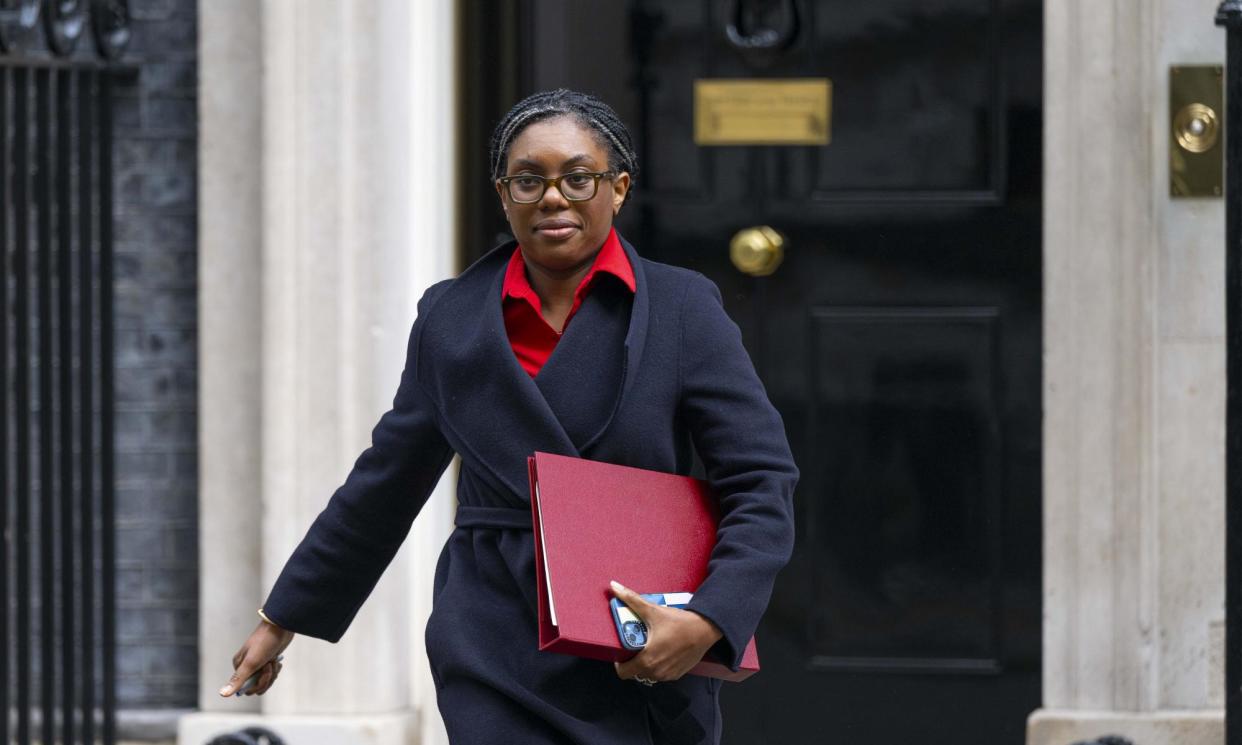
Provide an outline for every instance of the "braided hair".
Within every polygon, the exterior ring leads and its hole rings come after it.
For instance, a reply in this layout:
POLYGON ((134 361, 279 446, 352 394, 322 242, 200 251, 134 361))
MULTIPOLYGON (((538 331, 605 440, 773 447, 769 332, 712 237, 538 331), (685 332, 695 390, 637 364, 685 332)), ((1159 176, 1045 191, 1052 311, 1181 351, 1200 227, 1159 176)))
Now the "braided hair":
MULTIPOLYGON (((629 131, 614 110, 607 104, 592 95, 562 88, 530 95, 512 107, 496 126, 490 142, 490 154, 492 178, 504 177, 510 147, 518 135, 531 124, 560 116, 571 117, 591 132, 608 153, 608 168, 613 171, 629 173, 632 184, 637 175, 638 168, 637 155, 629 131)), ((627 192, 626 201, 631 193, 627 192)))

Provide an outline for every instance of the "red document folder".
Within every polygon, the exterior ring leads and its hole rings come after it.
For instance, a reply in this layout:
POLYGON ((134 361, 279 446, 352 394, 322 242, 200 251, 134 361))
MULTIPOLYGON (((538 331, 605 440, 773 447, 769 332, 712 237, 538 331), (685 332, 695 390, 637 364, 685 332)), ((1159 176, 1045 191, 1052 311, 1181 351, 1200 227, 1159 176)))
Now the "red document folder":
MULTIPOLYGON (((708 559, 716 540, 718 513, 707 482, 692 477, 546 453, 538 452, 528 459, 538 587, 539 649, 601 660, 622 662, 635 654, 621 646, 609 606, 609 581, 614 580, 640 593, 694 592, 707 574, 708 559)), ((753 637, 748 643, 738 673, 708 656, 691 673, 735 681, 748 677, 760 668, 753 637)))

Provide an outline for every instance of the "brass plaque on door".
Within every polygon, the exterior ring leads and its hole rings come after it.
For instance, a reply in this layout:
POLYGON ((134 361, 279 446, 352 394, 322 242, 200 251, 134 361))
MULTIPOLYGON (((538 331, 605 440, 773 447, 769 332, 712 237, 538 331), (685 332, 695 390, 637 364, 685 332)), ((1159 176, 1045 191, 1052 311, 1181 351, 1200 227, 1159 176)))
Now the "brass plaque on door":
POLYGON ((1171 66, 1169 78, 1169 123, 1170 131, 1169 156, 1170 195, 1174 197, 1213 197, 1222 195, 1224 135, 1223 68, 1218 65, 1195 65, 1191 66, 1171 66))
POLYGON ((831 81, 826 78, 799 78, 795 79, 716 79, 696 80, 694 87, 694 139, 698 146, 744 145, 827 145, 830 140, 831 116, 831 81))

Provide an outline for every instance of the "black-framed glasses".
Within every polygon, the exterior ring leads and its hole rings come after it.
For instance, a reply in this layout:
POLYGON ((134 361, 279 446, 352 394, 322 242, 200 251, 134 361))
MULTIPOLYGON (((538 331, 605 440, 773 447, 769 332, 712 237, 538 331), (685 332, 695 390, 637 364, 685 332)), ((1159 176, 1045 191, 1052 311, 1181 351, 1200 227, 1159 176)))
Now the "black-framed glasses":
POLYGON ((594 198, 601 178, 614 176, 612 171, 594 172, 573 171, 554 177, 547 177, 534 174, 520 174, 501 177, 497 180, 505 186, 511 200, 517 203, 528 204, 540 201, 549 186, 555 186, 563 197, 570 201, 586 201, 594 198))

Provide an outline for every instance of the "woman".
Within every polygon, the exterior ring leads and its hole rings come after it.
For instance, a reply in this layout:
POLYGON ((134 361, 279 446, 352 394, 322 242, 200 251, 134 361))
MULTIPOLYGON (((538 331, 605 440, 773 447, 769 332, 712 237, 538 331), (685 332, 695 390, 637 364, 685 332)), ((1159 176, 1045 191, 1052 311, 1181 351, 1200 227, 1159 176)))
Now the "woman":
POLYGON ((229 696, 252 672, 261 671, 253 695, 265 693, 282 669, 277 657, 297 633, 337 642, 406 536, 412 521, 455 452, 462 456, 456 525, 437 563, 426 643, 440 710, 453 743, 718 743, 720 735, 719 680, 684 674, 709 650, 735 669, 768 601, 776 572, 788 561, 793 541, 791 496, 798 477, 779 414, 769 402, 714 283, 696 272, 644 259, 611 226, 629 194, 638 165, 629 134, 611 108, 586 94, 560 90, 533 95, 516 105, 497 126, 491 143, 494 185, 516 239, 489 252, 457 277, 428 287, 419 303, 393 408, 375 426, 373 440, 289 559, 260 612, 265 618, 234 657, 235 673, 220 694, 229 696), (630 661, 615 665, 537 650, 537 607, 526 459, 535 450, 682 474, 689 473, 696 448, 721 507, 721 521, 707 576, 686 610, 649 606, 626 587, 613 590, 649 624, 649 644, 630 661))

